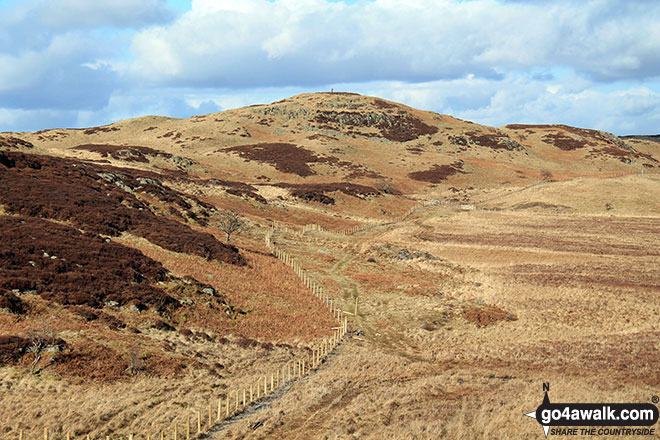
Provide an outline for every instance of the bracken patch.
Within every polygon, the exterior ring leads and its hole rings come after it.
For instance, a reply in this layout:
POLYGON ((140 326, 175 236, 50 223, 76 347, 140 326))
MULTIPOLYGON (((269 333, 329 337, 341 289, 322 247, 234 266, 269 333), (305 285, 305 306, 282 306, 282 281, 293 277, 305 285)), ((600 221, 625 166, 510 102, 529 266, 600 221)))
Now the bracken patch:
POLYGON ((0 286, 6 289, 17 289, 23 291, 34 291, 44 298, 61 304, 84 305, 94 308, 103 307, 107 302, 114 301, 119 305, 138 304, 160 310, 166 310, 178 307, 177 301, 152 284, 167 280, 167 272, 161 265, 136 250, 103 239, 95 235, 82 233, 71 227, 40 219, 15 216, 0 216, 0 228, 3 232, 3 239, 0 243, 0 286))
POLYGON ((161 156, 167 158, 172 158, 171 154, 152 149, 152 148, 141 146, 124 146, 104 144, 84 144, 76 147, 73 149, 93 152, 99 154, 103 157, 108 157, 108 155, 117 160, 132 161, 146 163, 150 162, 149 161, 148 157, 154 157, 161 156))
POLYGON ((485 133, 469 132, 465 134, 469 137, 469 143, 497 150, 518 151, 522 149, 522 146, 517 142, 507 136, 507 135, 495 133, 485 133))
POLYGON ((275 167, 278 171, 295 174, 304 177, 316 174, 309 166, 310 163, 316 163, 321 162, 321 159, 311 151, 295 145, 286 143, 262 143, 260 144, 244 145, 227 148, 222 151, 238 153, 241 158, 270 164, 275 167))
POLYGON ((29 339, 17 336, 8 335, 0 336, 0 366, 11 364, 18 362, 25 353, 30 343, 29 339))
POLYGON ((445 165, 434 165, 431 169, 423 171, 412 172, 407 175, 414 180, 432 183, 440 183, 446 180, 453 175, 461 173, 464 174, 462 161, 458 161, 451 164, 445 165))
POLYGON ((25 148, 30 149, 34 147, 32 143, 12 136, 7 137, 3 136, 0 136, 0 148, 15 149, 25 148))
POLYGON ((135 196, 134 192, 143 192, 156 196, 163 203, 174 203, 187 209, 189 217, 196 217, 189 204, 180 194, 161 185, 151 177, 145 178, 134 175, 138 171, 83 163, 67 159, 60 159, 44 156, 0 151, 0 201, 8 211, 25 216, 38 217, 70 222, 74 226, 87 231, 116 237, 125 231, 139 235, 160 246, 176 252, 183 252, 233 264, 245 264, 244 260, 235 247, 223 244, 210 234, 197 231, 177 221, 154 214, 149 205, 135 196))
POLYGON ((338 191, 350 196, 362 198, 372 196, 376 196, 381 195, 379 191, 372 187, 344 182, 336 182, 338 183, 316 184, 291 184, 281 183, 276 186, 291 189, 291 194, 295 197, 307 201, 313 201, 329 205, 333 205, 336 201, 325 193, 338 191))

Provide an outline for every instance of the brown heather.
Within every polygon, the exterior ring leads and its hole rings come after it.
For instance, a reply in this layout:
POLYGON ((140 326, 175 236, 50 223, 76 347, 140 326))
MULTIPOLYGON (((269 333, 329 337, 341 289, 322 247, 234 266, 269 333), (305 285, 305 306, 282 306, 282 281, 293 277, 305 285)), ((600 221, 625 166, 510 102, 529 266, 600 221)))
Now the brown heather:
POLYGON ((319 338, 331 335, 335 320, 288 266, 270 254, 264 239, 274 221, 280 229, 271 237, 344 311, 359 313, 350 319, 351 336, 319 369, 265 405, 229 422, 213 436, 235 439, 436 439, 533 439, 543 435, 537 422, 522 416, 542 403, 542 383, 550 382, 552 402, 646 402, 660 390, 658 328, 660 281, 658 269, 660 222, 660 145, 651 138, 620 138, 604 132, 560 125, 513 125, 491 128, 372 97, 346 93, 318 93, 184 120, 146 117, 88 129, 2 134, 0 160, 0 283, 0 409, 4 413, 0 436, 15 439, 22 428, 26 439, 41 438, 47 425, 53 438, 123 436, 169 429, 178 417, 192 415, 301 355, 319 338), (226 245, 218 222, 224 210, 236 211, 246 223, 245 231, 226 245), (42 356, 31 375, 34 354, 25 352, 34 337, 53 335, 61 351, 42 356), (168 156, 189 159, 184 168, 168 156), (104 305, 112 297, 119 305, 104 305))

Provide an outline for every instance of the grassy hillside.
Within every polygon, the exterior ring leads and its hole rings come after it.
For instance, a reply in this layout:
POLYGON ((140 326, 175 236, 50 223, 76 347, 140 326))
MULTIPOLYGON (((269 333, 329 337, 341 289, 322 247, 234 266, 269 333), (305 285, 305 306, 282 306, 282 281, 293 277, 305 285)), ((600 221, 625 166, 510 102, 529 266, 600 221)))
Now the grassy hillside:
POLYGON ((232 422, 222 432, 229 438, 509 438, 538 435, 538 425, 521 417, 540 404, 540 384, 551 380, 556 401, 645 401, 660 385, 656 367, 658 327, 657 235, 660 230, 660 145, 647 138, 620 138, 605 132, 559 125, 515 125, 488 127, 373 97, 341 93, 317 93, 183 120, 149 116, 98 127, 0 134, 0 366, 2 409, 7 416, 0 432, 13 434, 20 425, 31 436, 43 434, 43 428, 104 436, 112 433, 163 429, 179 411, 195 409, 307 351, 313 342, 332 333, 333 317, 288 266, 273 256, 263 240, 274 224, 279 224, 275 239, 344 310, 359 313, 351 319, 351 338, 325 366, 264 408, 232 422), (244 228, 228 242, 222 228, 225 212, 237 213, 244 228), (45 400, 54 402, 46 413, 39 403, 45 400), (300 233, 310 223, 324 228, 300 233))

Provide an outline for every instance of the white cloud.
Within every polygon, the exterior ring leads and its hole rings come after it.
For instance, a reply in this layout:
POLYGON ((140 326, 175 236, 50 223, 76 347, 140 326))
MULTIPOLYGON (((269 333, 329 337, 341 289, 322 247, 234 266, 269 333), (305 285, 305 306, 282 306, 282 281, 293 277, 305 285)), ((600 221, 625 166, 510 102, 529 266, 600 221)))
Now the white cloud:
POLYGON ((660 2, 618 2, 611 0, 580 2, 501 3, 491 0, 463 2, 427 0, 359 2, 351 6, 319 0, 269 2, 265 0, 219 1, 197 0, 192 3, 192 10, 170 25, 144 30, 136 35, 131 48, 136 58, 131 71, 136 77, 153 83, 235 87, 267 86, 384 80, 421 81, 463 77, 467 72, 483 77, 495 77, 505 71, 564 65, 598 80, 607 80, 654 77, 660 75, 660 29, 653 17, 660 16, 660 2))
POLYGON ((4 11, 0 22, 3 26, 18 30, 24 26, 32 32, 36 30, 40 33, 47 31, 62 31, 103 27, 129 28, 167 21, 174 18, 174 14, 164 0, 27 0, 21 2, 14 8, 4 11))
POLYGON ((102 63, 98 63, 95 68, 86 66, 90 59, 107 52, 102 43, 93 39, 85 39, 76 34, 64 34, 55 36, 47 47, 36 50, 28 50, 18 54, 4 54, 0 51, 0 63, 3 67, 0 71, 0 107, 8 108, 41 109, 98 109, 107 104, 109 97, 116 86, 117 74, 102 63))
POLYGON ((0 129, 42 128, 51 124, 74 126, 96 125, 150 113, 181 117, 226 108, 269 102, 302 92, 342 88, 383 97, 491 125, 515 122, 564 123, 619 132, 657 132, 660 120, 660 25, 660 3, 640 0, 541 1, 451 0, 362 0, 352 5, 324 0, 192 0, 192 9, 174 19, 164 0, 25 0, 0 10, 0 119, 0 129))

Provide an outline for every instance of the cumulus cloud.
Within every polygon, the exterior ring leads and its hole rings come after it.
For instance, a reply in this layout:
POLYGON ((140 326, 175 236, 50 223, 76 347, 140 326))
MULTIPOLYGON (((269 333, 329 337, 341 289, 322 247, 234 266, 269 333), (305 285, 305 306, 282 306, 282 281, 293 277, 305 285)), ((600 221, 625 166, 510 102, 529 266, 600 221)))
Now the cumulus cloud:
POLYGON ((0 107, 5 109, 98 110, 107 105, 110 97, 120 82, 119 74, 112 66, 125 50, 126 44, 125 38, 100 29, 117 28, 128 28, 166 22, 174 16, 164 0, 28 0, 1 9, 0 26, 3 30, 0 36, 0 107))
POLYGON ((9 108, 38 109, 99 109, 106 105, 116 85, 118 75, 104 64, 93 68, 84 64, 99 54, 99 46, 92 41, 78 38, 74 35, 63 35, 54 37, 49 46, 40 50, 29 50, 16 55, 0 53, 0 64, 4 65, 0 72, 0 107, 9 108))
POLYGON ((502 74, 513 69, 525 70, 545 66, 563 65, 599 81, 654 77, 660 74, 660 29, 653 17, 660 15, 660 3, 652 2, 603 0, 587 2, 500 3, 493 0, 462 2, 443 0, 377 0, 349 5, 318 0, 246 0, 240 1, 194 0, 190 11, 172 24, 143 30, 133 39, 132 50, 136 58, 130 70, 136 77, 153 83, 235 87, 305 85, 382 80, 398 80, 412 82, 458 78, 470 73, 483 78, 501 78, 502 74))
POLYGON ((333 2, 326 0, 193 0, 189 12, 175 14, 165 0, 22 0, 0 8, 0 130, 95 125, 147 114, 183 117, 256 103, 270 102, 295 94, 333 87, 375 95, 491 125, 519 122, 560 123, 597 128, 618 132, 657 132, 660 121, 660 43, 660 3, 642 0, 538 1, 512 0, 362 0, 355 2, 333 2))
POLYGON ((3 26, 17 29, 24 26, 33 32, 37 30, 39 34, 48 31, 60 31, 76 29, 86 29, 100 27, 112 27, 121 28, 140 27, 148 24, 161 23, 173 19, 175 15, 163 0, 27 0, 21 2, 14 8, 4 11, 0 22, 3 26))

